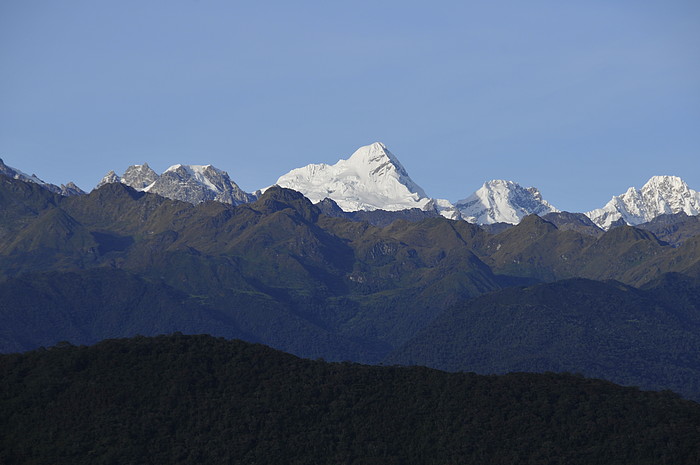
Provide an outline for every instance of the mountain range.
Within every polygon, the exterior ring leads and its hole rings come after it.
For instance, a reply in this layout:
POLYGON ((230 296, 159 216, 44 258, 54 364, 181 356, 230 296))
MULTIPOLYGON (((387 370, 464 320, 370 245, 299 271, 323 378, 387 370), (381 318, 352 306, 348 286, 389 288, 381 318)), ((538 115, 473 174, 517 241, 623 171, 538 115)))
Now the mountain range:
MULTIPOLYGON (((378 142, 358 149, 347 159, 341 159, 335 165, 311 164, 291 171, 279 177, 275 185, 299 191, 316 204, 329 199, 347 216, 366 219, 382 217, 384 222, 392 215, 352 214, 356 212, 375 212, 420 211, 426 213, 414 217, 437 214, 453 220, 461 219, 480 225, 495 225, 493 231, 501 230, 508 225, 518 224, 525 216, 532 214, 543 216, 561 211, 544 199, 538 188, 530 187, 526 188, 512 181, 500 180, 489 181, 465 199, 452 203, 448 200, 431 198, 411 178, 396 156, 390 152, 384 144, 378 142)), ((251 193, 244 192, 225 172, 210 165, 174 165, 159 175, 145 163, 128 167, 121 177, 111 170, 97 185, 120 182, 140 191, 155 193, 171 199, 186 201, 195 204, 212 200, 234 205, 254 201, 268 188, 251 193)), ((640 225, 663 215, 683 213, 692 217, 700 214, 700 192, 690 189, 682 179, 676 176, 654 176, 640 189, 631 187, 623 194, 614 197, 603 207, 582 214, 603 231, 622 224, 640 225)), ((36 183, 55 193, 66 195, 79 195, 85 193, 73 183, 56 186, 7 166, 0 159, 0 173, 14 178, 36 183)))
POLYGON ((651 389, 672 389, 692 399, 700 399, 700 323, 700 240, 697 217, 675 215, 645 223, 648 229, 622 226, 603 231, 577 215, 554 212, 541 217, 533 214, 496 234, 480 226, 417 209, 397 212, 372 210, 378 225, 342 214, 327 200, 315 205, 298 192, 277 186, 267 189, 256 201, 237 205, 209 201, 196 204, 170 199, 117 182, 107 183, 85 195, 61 196, 36 184, 0 175, 0 342, 0 352, 22 351, 67 340, 77 344, 92 344, 108 337, 161 334, 178 331, 260 342, 303 357, 375 363, 416 363, 488 373, 521 370, 572 371, 651 389), (492 339, 488 357, 463 341, 492 339), (409 212, 427 216, 385 220, 409 212))
POLYGON ((493 463, 697 463, 700 383, 700 219, 696 208, 697 193, 675 176, 654 177, 639 191, 631 189, 594 214, 561 212, 543 199, 539 191, 507 181, 490 181, 467 199, 454 203, 429 198, 383 144, 372 144, 334 165, 313 165, 281 177, 278 184, 248 195, 225 172, 208 165, 174 165, 159 175, 146 164, 130 166, 121 177, 112 171, 88 194, 70 184, 57 187, 0 162, 0 396, 0 463, 129 463, 147 458, 152 463, 202 463, 236 457, 242 463, 450 463, 463 461, 493 463))
POLYGON ((108 172, 98 184, 97 188, 109 183, 122 183, 140 191, 149 192, 173 199, 196 204, 207 201, 216 201, 236 205, 254 200, 255 196, 244 192, 236 183, 232 181, 227 173, 210 165, 173 165, 160 175, 159 175, 145 163, 141 165, 131 165, 120 178, 114 171, 108 172))

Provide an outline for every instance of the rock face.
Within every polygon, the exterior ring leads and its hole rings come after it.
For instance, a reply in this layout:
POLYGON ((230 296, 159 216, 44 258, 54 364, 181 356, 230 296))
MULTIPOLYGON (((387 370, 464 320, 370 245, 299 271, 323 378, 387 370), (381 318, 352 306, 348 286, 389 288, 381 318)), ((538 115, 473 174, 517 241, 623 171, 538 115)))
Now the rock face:
POLYGON ((133 165, 128 167, 121 179, 126 184, 138 190, 145 190, 150 186, 157 181, 159 177, 157 173, 149 167, 147 163, 142 164, 144 165, 133 165))
POLYGON ((631 186, 624 194, 613 197, 604 207, 585 213, 589 218, 600 227, 606 230, 622 221, 629 225, 638 225, 652 220, 658 216, 683 212, 691 216, 700 215, 700 193, 689 188, 687 184, 678 176, 654 176, 639 190, 631 186))
POLYGON ((155 181, 151 184, 148 191, 173 199, 185 201, 195 204, 210 200, 236 205, 253 201, 255 197, 239 188, 237 184, 231 180, 227 173, 210 165, 174 165, 169 168, 155 181))
POLYGON ((532 214, 542 215, 560 211, 543 199, 539 190, 533 187, 525 188, 514 182, 503 180, 493 180, 487 182, 473 194, 467 198, 456 202, 455 206, 459 211, 463 219, 473 223, 482 224, 504 223, 517 224, 526 216, 532 214))
POLYGON ((427 211, 436 211, 449 218, 458 219, 458 214, 450 202, 440 199, 431 199, 420 186, 413 181, 399 161, 381 141, 357 149, 347 160, 341 159, 335 165, 321 164, 312 164, 293 170, 277 179, 277 185, 301 192, 314 203, 319 202, 326 198, 332 199, 345 212, 381 210, 394 211, 416 208, 427 211))
POLYGON ((66 196, 81 195, 86 193, 71 181, 66 185, 57 186, 39 179, 35 174, 29 175, 19 170, 5 164, 1 158, 0 160, 0 174, 7 176, 11 178, 27 182, 31 182, 37 184, 54 193, 66 196))
POLYGON ((145 191, 157 194, 171 199, 184 201, 195 204, 211 200, 234 205, 253 201, 256 197, 241 190, 236 183, 232 181, 227 173, 210 165, 185 165, 179 164, 171 166, 160 176, 145 163, 142 165, 133 165, 127 168, 123 176, 119 176, 113 171, 108 172, 96 187, 98 188, 108 183, 120 182, 140 191, 145 191))

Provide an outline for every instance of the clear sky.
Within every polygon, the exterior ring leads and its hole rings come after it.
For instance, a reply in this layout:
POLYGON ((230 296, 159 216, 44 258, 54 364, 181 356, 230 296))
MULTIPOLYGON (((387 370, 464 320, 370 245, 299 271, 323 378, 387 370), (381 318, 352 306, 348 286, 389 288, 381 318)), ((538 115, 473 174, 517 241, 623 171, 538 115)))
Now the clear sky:
POLYGON ((174 163, 211 164, 226 171, 247 192, 273 184, 282 173, 310 163, 333 163, 374 140, 384 142, 428 195, 454 201, 468 196, 488 179, 506 179, 541 189, 544 197, 560 209, 578 212, 596 208, 631 186, 639 187, 654 174, 676 174, 700 191, 700 3, 696 0, 618 1, 393 1, 309 2, 182 0, 156 1, 0 0, 0 156, 7 164, 57 184, 73 181, 89 191, 110 168, 121 174, 129 164, 148 162, 159 173, 174 163))

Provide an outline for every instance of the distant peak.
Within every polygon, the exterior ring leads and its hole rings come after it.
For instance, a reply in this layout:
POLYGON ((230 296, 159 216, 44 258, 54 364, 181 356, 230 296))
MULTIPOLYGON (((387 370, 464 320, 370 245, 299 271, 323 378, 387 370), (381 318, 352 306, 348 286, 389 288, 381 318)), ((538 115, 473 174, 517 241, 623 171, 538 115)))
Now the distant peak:
POLYGON ((335 165, 313 164, 293 170, 277 179, 278 185, 300 191, 313 202, 318 202, 327 197, 333 199, 345 211, 372 210, 378 209, 391 210, 400 210, 414 208, 426 208, 430 200, 421 187, 412 180, 405 169, 394 155, 380 141, 359 148, 346 159, 340 159, 335 165))
POLYGON ((112 170, 110 170, 99 182, 94 189, 98 189, 106 184, 119 183, 121 182, 121 178, 112 170))
POLYGON ((175 171, 181 168, 184 165, 179 164, 175 164, 167 168, 164 172, 164 173, 171 172, 175 171))
POLYGON ((383 143, 379 142, 375 142, 375 143, 358 148, 349 158, 348 161, 354 160, 357 161, 374 161, 380 158, 395 158, 383 143))
POLYGON ((649 179, 642 188, 642 190, 653 188, 671 188, 687 190, 688 186, 679 176, 663 175, 661 176, 654 176, 649 179))
POLYGON ((175 164, 166 169, 164 173, 177 171, 180 170, 184 170, 191 173, 200 173, 205 171, 209 169, 213 170, 217 172, 221 172, 222 171, 215 167, 210 164, 204 165, 195 165, 179 164, 175 164))
POLYGON ((604 207, 585 213, 591 220, 603 229, 609 229, 620 223, 631 225, 638 225, 649 221, 663 214, 675 214, 683 212, 689 215, 697 215, 700 211, 700 193, 693 190, 678 176, 666 175, 658 175, 650 178, 640 190, 632 186, 623 194, 614 196, 604 207))
POLYGON ((532 187, 526 188, 515 182, 501 179, 484 182, 482 187, 469 197, 463 200, 458 201, 455 205, 466 220, 473 223, 482 224, 504 223, 517 224, 527 216, 532 214, 541 215, 560 211, 544 200, 538 188, 532 187))
POLYGON ((520 185, 514 181, 510 181, 501 179, 496 179, 494 180, 486 181, 483 185, 483 187, 508 187, 506 188, 520 187, 520 185))
POLYGON ((678 183, 683 182, 681 178, 677 176, 671 175, 656 175, 651 177, 647 183, 647 184, 654 183, 667 182, 669 181, 678 183))
MULTIPOLYGON (((370 177, 382 177, 394 171, 397 175, 408 180, 409 176, 406 170, 395 155, 391 153, 383 143, 379 142, 358 148, 346 161, 341 161, 360 170, 366 167, 370 169, 369 173, 370 177)), ((425 197, 424 192, 421 191, 421 195, 425 197)))

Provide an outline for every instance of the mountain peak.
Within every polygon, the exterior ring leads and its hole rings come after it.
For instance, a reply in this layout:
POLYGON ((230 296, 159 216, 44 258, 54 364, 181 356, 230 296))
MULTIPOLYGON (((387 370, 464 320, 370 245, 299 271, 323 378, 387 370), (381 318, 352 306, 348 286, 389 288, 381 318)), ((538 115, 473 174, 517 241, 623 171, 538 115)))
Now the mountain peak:
POLYGON ((654 190, 666 193, 679 192, 684 193, 690 190, 687 184, 678 176, 664 175, 662 176, 654 176, 647 181, 642 188, 641 191, 646 192, 654 190))
POLYGON ((159 175, 145 163, 141 165, 135 165, 129 166, 123 176, 119 177, 114 171, 110 171, 97 186, 99 187, 107 183, 122 183, 140 191, 145 191, 175 200, 179 200, 195 204, 210 200, 236 205, 254 200, 254 196, 243 191, 232 181, 227 173, 210 165, 192 165, 176 164, 171 166, 160 175, 159 175))
POLYGON ((135 165, 129 166, 122 177, 120 182, 122 182, 138 190, 148 190, 148 186, 152 185, 159 177, 157 173, 149 167, 147 163, 142 164, 144 165, 135 165))
POLYGON ((342 159, 332 166, 324 163, 310 165, 292 170, 278 179, 276 185, 300 191, 313 202, 318 202, 326 198, 332 199, 345 211, 372 210, 380 209, 392 211, 414 208, 424 209, 429 207, 430 200, 421 187, 412 180, 405 169, 394 155, 380 141, 359 148, 347 159, 342 159))
POLYGON ((311 203, 303 194, 297 191, 274 185, 267 189, 255 202, 251 204, 251 207, 259 211, 269 214, 289 208, 293 209, 308 221, 315 222, 321 212, 319 208, 311 203))
POLYGON ((492 180, 484 183, 482 187, 469 197, 463 200, 458 201, 455 205, 464 219, 470 222, 480 224, 506 223, 517 224, 525 217, 532 214, 541 215, 560 211, 544 200, 538 189, 533 187, 525 188, 512 181, 504 180, 492 180))
POLYGON ((603 229, 609 229, 612 225, 621 220, 628 225, 638 225, 650 221, 661 214, 671 214, 683 212, 692 216, 700 214, 700 193, 693 190, 678 176, 663 175, 650 178, 640 190, 632 186, 623 194, 614 197, 603 207, 586 213, 591 220, 603 229))

